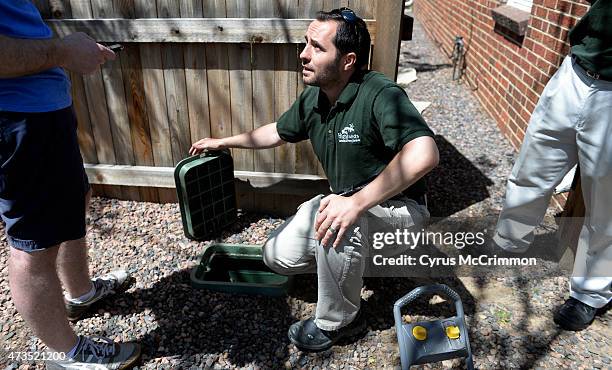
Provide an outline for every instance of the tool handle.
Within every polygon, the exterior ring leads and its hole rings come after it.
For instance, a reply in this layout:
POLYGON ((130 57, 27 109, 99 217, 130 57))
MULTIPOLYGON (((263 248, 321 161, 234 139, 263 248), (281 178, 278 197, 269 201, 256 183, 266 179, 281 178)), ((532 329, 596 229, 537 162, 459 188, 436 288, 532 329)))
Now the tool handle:
POLYGON ((206 150, 200 153, 195 155, 199 157, 202 158, 210 156, 223 155, 231 155, 231 151, 228 149, 220 149, 216 150, 206 150))
POLYGON ((462 317, 464 316, 463 307, 460 296, 445 284, 430 284, 432 285, 421 286, 414 289, 403 297, 396 301, 394 305, 394 317, 397 322, 402 322, 401 315, 401 308, 419 298, 420 296, 433 293, 442 293, 454 300, 457 316, 462 317))

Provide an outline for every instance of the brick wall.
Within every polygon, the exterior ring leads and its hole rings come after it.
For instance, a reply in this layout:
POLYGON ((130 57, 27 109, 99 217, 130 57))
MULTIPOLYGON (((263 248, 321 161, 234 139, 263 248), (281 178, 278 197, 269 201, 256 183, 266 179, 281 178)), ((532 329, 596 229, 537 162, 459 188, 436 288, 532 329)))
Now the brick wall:
POLYGON ((465 77, 484 108, 495 120, 501 130, 516 149, 520 147, 531 114, 544 87, 569 51, 568 36, 569 30, 588 9, 588 2, 584 0, 534 0, 526 34, 521 46, 517 45, 494 31, 495 23, 491 15, 491 10, 501 5, 501 1, 481 0, 415 0, 414 5, 414 14, 431 38, 450 56, 455 35, 463 36, 467 50, 465 77))

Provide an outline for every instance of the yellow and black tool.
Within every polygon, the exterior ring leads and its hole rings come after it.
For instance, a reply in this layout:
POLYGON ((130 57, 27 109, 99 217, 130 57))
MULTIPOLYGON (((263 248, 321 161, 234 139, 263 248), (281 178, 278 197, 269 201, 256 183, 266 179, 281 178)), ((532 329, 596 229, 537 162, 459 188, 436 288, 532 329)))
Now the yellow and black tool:
POLYGON ((409 370, 412 365, 436 362, 461 357, 466 358, 466 365, 469 370, 474 369, 467 328, 461 299, 457 293, 444 284, 433 284, 416 288, 396 302, 394 306, 394 317, 400 351, 402 370, 409 370), (442 292, 454 301, 456 309, 456 316, 439 320, 404 324, 401 315, 401 308, 412 302, 422 295, 442 292))

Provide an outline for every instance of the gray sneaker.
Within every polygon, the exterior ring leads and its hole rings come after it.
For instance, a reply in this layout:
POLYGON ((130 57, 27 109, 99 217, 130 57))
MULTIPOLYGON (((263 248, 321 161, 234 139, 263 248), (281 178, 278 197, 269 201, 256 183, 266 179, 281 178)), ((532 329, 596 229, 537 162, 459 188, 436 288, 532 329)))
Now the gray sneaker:
POLYGON ((93 297, 87 301, 82 303, 74 303, 66 300, 66 308, 68 319, 71 321, 76 321, 95 303, 113 294, 125 284, 128 280, 129 276, 125 270, 118 270, 92 279, 92 282, 95 287, 96 291, 93 297))
POLYGON ((84 337, 80 336, 76 354, 73 358, 69 358, 64 360, 48 360, 46 363, 46 370, 61 370, 66 369, 79 370, 108 370, 127 369, 133 366, 140 356, 141 349, 139 344, 133 343, 116 343, 107 338, 101 337, 84 337))

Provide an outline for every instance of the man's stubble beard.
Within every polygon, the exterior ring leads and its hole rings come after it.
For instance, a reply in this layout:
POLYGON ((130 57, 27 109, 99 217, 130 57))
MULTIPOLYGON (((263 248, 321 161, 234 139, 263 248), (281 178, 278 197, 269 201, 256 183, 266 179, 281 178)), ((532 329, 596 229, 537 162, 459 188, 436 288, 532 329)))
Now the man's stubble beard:
POLYGON ((333 63, 329 65, 323 70, 317 74, 312 73, 315 78, 311 83, 307 82, 303 75, 303 81, 306 85, 319 87, 324 88, 327 86, 333 85, 340 81, 340 56, 333 63))

